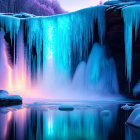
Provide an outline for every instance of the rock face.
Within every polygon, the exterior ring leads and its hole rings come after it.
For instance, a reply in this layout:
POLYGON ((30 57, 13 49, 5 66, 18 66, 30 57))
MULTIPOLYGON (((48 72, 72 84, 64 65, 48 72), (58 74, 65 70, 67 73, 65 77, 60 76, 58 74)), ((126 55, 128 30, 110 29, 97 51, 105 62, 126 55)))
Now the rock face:
POLYGON ((115 59, 116 65, 117 73, 119 84, 120 91, 127 94, 129 93, 128 84, 128 82, 125 75, 125 54, 124 37, 124 27, 123 20, 121 14, 121 8, 119 9, 117 9, 117 6, 113 6, 115 7, 109 7, 107 11, 106 9, 106 40, 105 38, 106 43, 109 48, 110 55, 115 59))
POLYGON ((12 106, 13 105, 18 105, 22 104, 22 98, 20 96, 16 95, 8 95, 10 94, 6 91, 2 90, 0 90, 0 107, 12 106))

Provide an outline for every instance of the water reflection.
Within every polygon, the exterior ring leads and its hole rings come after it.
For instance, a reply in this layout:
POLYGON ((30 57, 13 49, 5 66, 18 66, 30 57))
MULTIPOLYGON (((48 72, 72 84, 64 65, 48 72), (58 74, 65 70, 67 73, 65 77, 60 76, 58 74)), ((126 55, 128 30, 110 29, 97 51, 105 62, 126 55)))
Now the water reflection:
POLYGON ((126 135, 125 140, 140 140, 140 129, 138 128, 136 128, 132 126, 126 125, 125 129, 126 135))
MULTIPOLYGON (((75 105, 75 110, 73 111, 60 111, 57 109, 59 105, 43 105, 45 106, 37 105, 35 106, 31 105, 27 106, 29 107, 22 108, 18 110, 13 110, 7 113, 0 113, 0 140, 56 140, 114 140, 119 137, 115 137, 116 134, 120 136, 119 140, 123 139, 124 137, 120 135, 118 130, 116 126, 117 126, 118 118, 122 118, 120 117, 122 116, 118 117, 120 112, 118 114, 119 105, 117 104, 103 105, 103 106, 95 104, 91 106, 79 105, 75 105)), ((129 129, 126 125, 126 128, 124 128, 126 134, 125 139, 126 140, 138 140, 132 136, 133 130, 131 133, 130 127, 129 129)), ((125 126, 124 121, 123 124, 125 126)), ((122 124, 118 124, 121 126, 122 124)))

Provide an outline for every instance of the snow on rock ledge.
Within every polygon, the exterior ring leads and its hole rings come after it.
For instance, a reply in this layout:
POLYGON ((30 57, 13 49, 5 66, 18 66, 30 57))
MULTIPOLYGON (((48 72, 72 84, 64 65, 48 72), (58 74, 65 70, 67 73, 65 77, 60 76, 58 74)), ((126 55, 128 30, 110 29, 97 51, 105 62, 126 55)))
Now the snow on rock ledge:
POLYGON ((17 105, 22 104, 22 98, 20 96, 16 95, 8 95, 10 94, 6 91, 2 90, 0 90, 0 107, 6 106, 17 105))
POLYGON ((124 110, 129 110, 133 109, 133 106, 130 106, 126 104, 127 105, 124 105, 120 108, 124 110))

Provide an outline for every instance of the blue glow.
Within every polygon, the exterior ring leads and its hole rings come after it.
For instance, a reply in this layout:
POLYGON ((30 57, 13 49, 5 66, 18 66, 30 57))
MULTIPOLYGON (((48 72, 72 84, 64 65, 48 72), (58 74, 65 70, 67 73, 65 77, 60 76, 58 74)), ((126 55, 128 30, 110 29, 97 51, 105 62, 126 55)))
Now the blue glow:
POLYGON ((36 42, 37 47, 36 50, 38 59, 37 60, 37 65, 39 69, 42 49, 41 45, 42 46, 43 44, 43 67, 44 73, 45 75, 47 70, 48 72, 48 66, 50 69, 50 61, 53 68, 55 70, 54 73, 63 73, 63 75, 67 75, 69 78, 69 76, 71 69, 71 53, 75 53, 75 57, 77 54, 77 60, 80 61, 82 60, 82 56, 85 56, 87 59, 88 53, 88 48, 89 43, 93 41, 94 25, 94 24, 97 20, 98 24, 98 25, 100 41, 102 44, 105 32, 105 12, 106 6, 98 6, 94 7, 85 9, 75 12, 67 14, 57 16, 47 17, 37 17, 33 18, 25 19, 28 43, 29 47, 29 55, 28 59, 30 60, 32 47, 36 42), (84 53, 83 51, 84 48, 84 53))
POLYGON ((124 36, 125 42, 125 58, 126 66, 127 78, 129 82, 130 85, 131 79, 132 59, 132 31, 135 26, 135 39, 136 39, 139 26, 140 14, 140 10, 139 5, 132 5, 134 6, 130 6, 122 9, 122 14, 124 21, 124 30, 125 38, 124 36))

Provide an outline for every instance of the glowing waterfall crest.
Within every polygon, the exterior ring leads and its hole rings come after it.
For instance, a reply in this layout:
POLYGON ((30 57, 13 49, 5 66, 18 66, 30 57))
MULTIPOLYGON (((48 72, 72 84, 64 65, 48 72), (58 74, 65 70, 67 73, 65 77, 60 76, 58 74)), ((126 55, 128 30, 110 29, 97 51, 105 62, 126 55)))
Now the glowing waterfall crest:
POLYGON ((135 28, 135 39, 136 39, 139 26, 140 20, 140 9, 139 5, 132 5, 134 6, 129 6, 125 8, 122 9, 122 14, 124 21, 124 30, 125 38, 124 36, 125 42, 125 56, 126 66, 127 74, 127 78, 129 81, 130 84, 131 80, 131 74, 132 58, 132 36, 133 28, 135 28))

